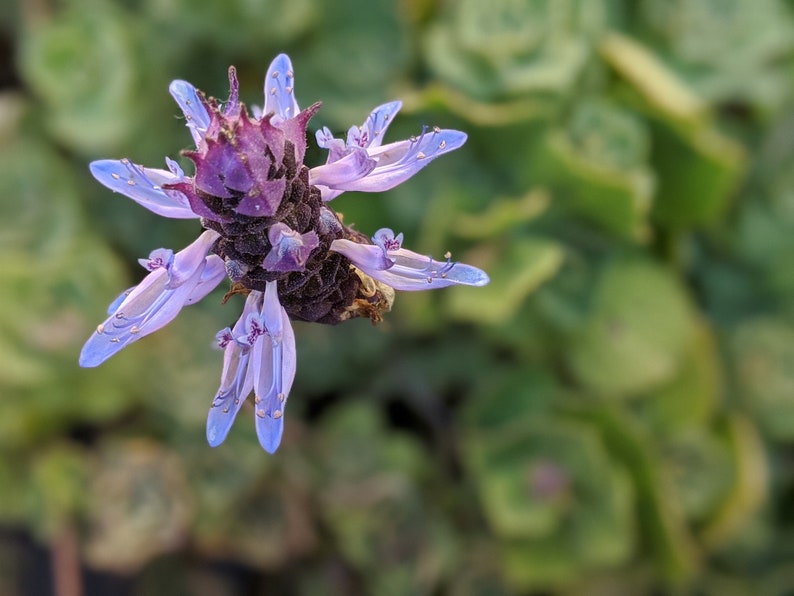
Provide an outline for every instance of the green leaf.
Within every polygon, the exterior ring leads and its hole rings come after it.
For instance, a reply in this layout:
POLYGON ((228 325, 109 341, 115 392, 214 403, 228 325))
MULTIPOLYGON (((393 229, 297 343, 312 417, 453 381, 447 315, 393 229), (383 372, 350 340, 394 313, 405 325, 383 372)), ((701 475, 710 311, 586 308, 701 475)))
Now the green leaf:
POLYGON ((595 395, 613 398, 626 397, 654 388, 672 380, 678 374, 692 331, 691 307, 688 298, 675 277, 668 271, 650 261, 635 259, 617 259, 608 265, 603 272, 596 288, 590 315, 583 328, 574 335, 568 355, 569 366, 581 384, 595 395))
POLYGON ((467 462, 477 482, 483 508, 493 530, 502 540, 505 574, 513 584, 524 590, 568 583, 592 567, 617 564, 626 560, 633 551, 633 491, 625 471, 611 461, 603 445, 597 428, 582 421, 569 421, 552 415, 523 425, 508 425, 499 433, 470 437, 466 444, 467 462))
POLYGON ((593 41, 605 26, 606 14, 604 4, 599 0, 578 1, 572 0, 553 4, 538 2, 515 2, 504 0, 484 4, 478 0, 463 0, 450 6, 450 10, 431 27, 427 35, 425 55, 438 75, 474 98, 491 99, 529 93, 549 93, 556 96, 567 92, 580 74, 591 52, 593 41))
POLYGON ((778 440, 791 440, 794 436, 794 327, 785 320, 771 317, 761 317, 745 321, 733 332, 730 345, 740 400, 752 411, 767 434, 778 440))
POLYGON ((716 222, 724 215, 744 174, 746 158, 744 149, 740 144, 710 127, 699 126, 690 128, 660 122, 654 129, 654 140, 652 161, 658 175, 659 186, 652 217, 665 226, 680 228, 716 222))
POLYGON ((52 131, 63 144, 89 152, 114 148, 141 124, 136 118, 142 113, 136 101, 142 97, 140 89, 134 17, 115 4, 85 0, 70 3, 58 12, 57 18, 36 21, 23 35, 20 53, 21 71, 28 83, 44 104, 44 116, 52 131))
POLYGON ((676 432, 683 428, 707 424, 722 405, 720 401, 724 382, 716 338, 705 320, 695 320, 692 340, 687 347, 679 374, 671 381, 640 400, 637 405, 640 414, 656 432, 663 435, 676 432))
POLYGON ((564 255, 561 246, 557 243, 546 239, 526 237, 517 240, 497 249, 495 254, 479 260, 478 265, 484 268, 492 280, 488 285, 474 291, 470 288, 456 288, 446 294, 447 308, 452 316, 476 322, 495 324, 505 322, 515 315, 529 295, 557 272, 563 261, 564 255))

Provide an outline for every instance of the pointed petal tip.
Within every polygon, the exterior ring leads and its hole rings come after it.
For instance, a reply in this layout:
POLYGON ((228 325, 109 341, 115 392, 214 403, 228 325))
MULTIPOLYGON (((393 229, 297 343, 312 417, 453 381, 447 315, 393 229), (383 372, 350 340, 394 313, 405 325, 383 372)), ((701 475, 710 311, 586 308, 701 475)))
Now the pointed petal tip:
POLYGON ((78 361, 80 368, 94 368, 98 366, 102 361, 95 358, 90 355, 81 354, 78 361))
POLYGON ((78 363, 81 368, 92 368, 97 367, 103 363, 115 353, 108 350, 106 345, 100 345, 95 341, 97 337, 96 332, 84 345, 79 356, 78 363))
POLYGON ((275 68, 292 67, 291 60, 287 53, 280 53, 271 61, 270 68, 275 68))
POLYGON ((274 418, 270 416, 261 417, 257 416, 256 430, 259 442, 263 449, 270 454, 274 454, 278 449, 282 439, 284 426, 283 417, 278 418, 274 418))
POLYGON ((224 442, 227 433, 220 432, 218 428, 213 424, 212 425, 208 418, 208 422, 206 432, 207 441, 210 447, 215 448, 219 446, 224 442))
POLYGON ((460 284, 481 287, 487 285, 490 281, 489 276, 482 270, 471 265, 459 263, 450 271, 449 277, 460 284))

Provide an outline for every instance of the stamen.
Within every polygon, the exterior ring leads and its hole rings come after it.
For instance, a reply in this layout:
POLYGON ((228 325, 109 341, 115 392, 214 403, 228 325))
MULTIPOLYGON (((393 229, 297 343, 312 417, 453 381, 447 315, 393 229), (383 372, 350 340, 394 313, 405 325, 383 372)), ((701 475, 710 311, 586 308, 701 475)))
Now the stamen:
POLYGON ((96 329, 96 332, 99 334, 103 334, 104 332, 104 324, 99 324, 96 329))
POLYGON ((262 409, 257 409, 256 411, 256 415, 260 418, 265 418, 266 415, 264 410, 262 409))
POLYGON ((282 417, 283 414, 281 410, 274 410, 272 416, 274 419, 278 419, 282 417))

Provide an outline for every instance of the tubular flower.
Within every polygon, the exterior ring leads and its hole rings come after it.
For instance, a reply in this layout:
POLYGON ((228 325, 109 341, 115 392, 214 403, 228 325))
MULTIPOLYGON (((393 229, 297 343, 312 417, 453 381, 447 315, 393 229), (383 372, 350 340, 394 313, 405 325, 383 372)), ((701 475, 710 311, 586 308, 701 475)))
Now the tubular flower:
POLYGON ((281 54, 272 62, 265 78, 264 108, 248 110, 239 100, 235 69, 229 68, 230 94, 225 104, 209 98, 185 81, 172 81, 169 90, 183 112, 196 148, 182 152, 195 164, 194 176, 186 175, 175 161, 166 158, 166 169, 144 168, 127 159, 94 161, 90 166, 92 174, 104 185, 164 217, 198 220, 203 230, 195 242, 179 252, 159 248, 139 262, 149 273, 138 285, 122 293, 109 307, 108 317, 85 344, 80 357, 80 366, 95 367, 130 343, 169 324, 183 307, 199 301, 228 277, 232 293, 246 295, 244 310, 235 325, 215 335, 224 356, 221 383, 211 406, 207 422, 207 440, 213 447, 222 443, 243 403, 252 392, 257 434, 262 447, 273 454, 282 438, 284 408, 296 371, 295 339, 290 320, 335 324, 362 315, 378 322, 391 308, 395 290, 431 289, 456 284, 483 286, 490 280, 482 270, 450 260, 440 261, 402 248, 402 235, 383 228, 370 239, 348 227, 326 204, 346 190, 377 192, 390 189, 411 177, 436 157, 463 145, 467 135, 455 130, 425 129, 418 137, 383 145, 382 137, 401 104, 397 101, 376 108, 362 126, 350 128, 346 140, 335 139, 325 127, 316 134, 319 146, 328 150, 327 163, 313 168, 304 165, 307 124, 320 107, 319 102, 302 111, 295 100, 293 68, 288 56, 281 54))

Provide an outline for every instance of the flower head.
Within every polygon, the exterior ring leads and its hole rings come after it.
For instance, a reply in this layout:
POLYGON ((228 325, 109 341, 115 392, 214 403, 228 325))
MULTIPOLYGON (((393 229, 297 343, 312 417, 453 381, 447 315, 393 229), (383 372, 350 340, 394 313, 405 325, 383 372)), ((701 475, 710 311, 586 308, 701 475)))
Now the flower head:
POLYGON ((370 239, 346 226, 326 204, 346 190, 385 191, 408 179, 435 158, 464 144, 465 133, 435 128, 410 139, 382 145, 383 134, 401 105, 397 101, 376 108, 362 126, 351 128, 345 140, 334 138, 326 127, 315 135, 320 146, 328 150, 327 163, 313 168, 304 165, 308 122, 319 109, 319 103, 301 111, 295 99, 293 67, 284 53, 273 61, 265 77, 264 108, 250 110, 240 101, 235 69, 229 68, 230 94, 225 104, 207 97, 185 81, 173 81, 169 89, 184 115, 196 148, 182 153, 195 163, 195 175, 187 176, 175 161, 166 158, 167 169, 143 168, 126 159, 93 161, 90 172, 104 185, 164 217, 198 219, 203 231, 196 241, 180 252, 159 248, 139 263, 150 272, 139 285, 124 292, 110 306, 107 318, 86 343, 80 357, 81 366, 96 366, 129 344, 171 322, 183 307, 199 301, 228 277, 232 291, 246 296, 244 310, 235 325, 215 335, 224 356, 221 383, 207 418, 207 439, 215 447, 225 440, 234 418, 252 392, 257 434, 262 447, 272 454, 282 438, 284 407, 296 372, 296 349, 290 319, 332 324, 364 315, 377 322, 391 307, 395 290, 423 290, 458 284, 480 286, 489 282, 486 274, 477 268, 448 260, 442 262, 402 248, 403 235, 384 228, 370 239))

